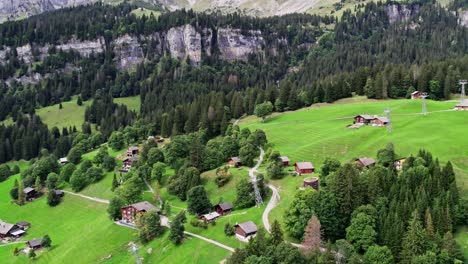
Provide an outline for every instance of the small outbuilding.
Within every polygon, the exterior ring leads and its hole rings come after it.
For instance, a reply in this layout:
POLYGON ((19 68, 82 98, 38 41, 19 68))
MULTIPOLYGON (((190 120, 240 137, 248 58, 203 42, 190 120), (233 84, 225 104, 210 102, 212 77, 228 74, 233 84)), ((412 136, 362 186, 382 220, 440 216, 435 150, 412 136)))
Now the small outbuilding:
POLYGON ((27 246, 31 249, 37 250, 38 249, 42 248, 42 238, 37 238, 39 239, 34 239, 27 242, 26 243, 27 246))
POLYGON ((374 159, 366 157, 362 157, 364 158, 359 158, 355 160, 358 166, 361 167, 365 167, 367 168, 375 165, 376 161, 374 159))
POLYGON ((138 146, 132 146, 128 148, 127 151, 127 155, 128 157, 132 157, 139 154, 139 150, 138 146))
POLYGON ((319 189, 319 178, 317 177, 310 177, 312 178, 308 178, 304 179, 303 186, 304 187, 309 187, 309 186, 318 191, 319 189))
POLYGON ((64 195, 64 192, 61 190, 58 189, 54 190, 56 196, 61 197, 65 196, 64 195))
POLYGON ((240 158, 236 156, 237 157, 231 157, 228 161, 229 166, 233 167, 237 167, 242 165, 241 160, 240 158))
POLYGON ((26 199, 29 200, 34 199, 36 196, 36 192, 34 188, 30 187, 27 187, 23 189, 23 193, 26 195, 26 199))
POLYGON ((389 121, 387 117, 377 117, 371 120, 371 125, 376 126, 385 126, 387 125, 389 121))
POLYGON ((463 100, 463 101, 456 105, 455 108, 457 110, 468 110, 468 100, 463 100))
POLYGON ((206 222, 211 222, 215 220, 220 217, 220 216, 221 215, 216 212, 210 212, 212 213, 205 214, 200 217, 200 219, 206 222))
POLYGON ((59 164, 62 165, 68 164, 69 162, 67 157, 64 157, 59 159, 59 164))
POLYGON ((411 98, 412 100, 416 99, 420 99, 421 97, 421 92, 417 91, 415 91, 411 93, 411 98))
POLYGON ((314 173, 315 170, 311 162, 296 162, 295 165, 295 171, 300 175, 305 174, 309 174, 314 173))
POLYGON ((248 221, 240 224, 236 224, 235 226, 235 230, 236 236, 240 238, 241 239, 249 239, 254 236, 257 232, 257 227, 252 221, 248 221))
POLYGON ((289 165, 290 159, 286 156, 283 156, 279 157, 279 159, 280 161, 284 167, 288 167, 289 165))
POLYGON ((31 224, 29 222, 23 221, 19 221, 21 222, 17 222, 16 224, 19 228, 23 230, 27 230, 30 226, 31 224))
POLYGON ((144 202, 135 203, 121 208, 122 214, 122 221, 124 221, 128 223, 133 223, 135 220, 137 215, 152 211, 156 211, 159 215, 160 211, 161 210, 147 201, 142 201, 144 202))
POLYGON ((215 210, 218 214, 223 215, 230 213, 233 209, 233 205, 230 203, 226 202, 224 203, 220 203, 214 206, 214 207, 215 210))
POLYGON ((363 115, 358 115, 354 117, 354 123, 357 124, 368 124, 376 117, 371 115, 365 114, 361 114, 363 115))

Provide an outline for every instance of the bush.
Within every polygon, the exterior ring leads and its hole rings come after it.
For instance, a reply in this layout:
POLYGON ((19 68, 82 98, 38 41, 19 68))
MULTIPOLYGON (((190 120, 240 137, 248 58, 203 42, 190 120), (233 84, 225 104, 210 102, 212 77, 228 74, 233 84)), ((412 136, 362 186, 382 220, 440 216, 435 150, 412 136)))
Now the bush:
POLYGON ((233 236, 235 234, 235 230, 234 226, 233 226, 228 223, 226 223, 224 228, 224 232, 226 236, 233 236))
POLYGON ((193 227, 196 227, 206 229, 208 228, 208 224, 206 222, 198 220, 198 219, 195 218, 191 220, 190 223, 193 227))

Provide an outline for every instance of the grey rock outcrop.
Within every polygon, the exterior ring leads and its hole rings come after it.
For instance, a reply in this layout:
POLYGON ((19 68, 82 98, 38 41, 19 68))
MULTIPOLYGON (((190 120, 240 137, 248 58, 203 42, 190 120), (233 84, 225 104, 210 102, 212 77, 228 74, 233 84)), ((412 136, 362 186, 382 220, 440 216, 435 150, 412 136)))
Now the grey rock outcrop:
POLYGON ((247 35, 243 35, 239 29, 221 28, 218 31, 218 47, 221 53, 221 57, 227 61, 242 60, 247 60, 249 55, 253 53, 257 53, 261 51, 265 43, 260 31, 249 31, 247 35))
POLYGON ((463 10, 459 12, 459 18, 458 22, 461 26, 468 27, 468 10, 463 10))
POLYGON ((142 62, 144 58, 144 54, 139 41, 137 37, 126 34, 126 35, 122 36, 118 38, 113 42, 113 46, 114 52, 116 56, 116 60, 117 68, 121 70, 127 70, 131 69, 136 65, 142 62))
POLYGON ((71 39, 65 43, 56 46, 57 49, 60 49, 64 51, 73 50, 79 53, 81 56, 88 57, 92 54, 101 53, 104 51, 105 47, 105 41, 103 37, 101 37, 95 40, 81 41, 80 41, 76 39, 71 39))
POLYGON ((416 4, 414 5, 404 5, 396 3, 392 3, 385 6, 385 10, 388 17, 389 23, 392 24, 398 22, 406 22, 412 17, 420 13, 420 6, 416 4))
POLYGON ((202 41, 201 34, 191 25, 187 25, 179 27, 172 28, 167 32, 166 39, 166 46, 171 56, 178 59, 184 59, 188 58, 192 65, 198 65, 201 63, 202 45, 202 41))

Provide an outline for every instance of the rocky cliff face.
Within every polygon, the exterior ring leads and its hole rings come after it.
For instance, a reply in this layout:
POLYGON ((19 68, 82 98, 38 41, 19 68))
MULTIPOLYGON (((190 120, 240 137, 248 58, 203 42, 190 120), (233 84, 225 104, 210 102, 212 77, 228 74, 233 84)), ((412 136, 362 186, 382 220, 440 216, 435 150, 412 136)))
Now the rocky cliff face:
POLYGON ((113 43, 114 52, 116 56, 116 60, 117 68, 121 70, 127 70, 132 68, 143 61, 144 57, 143 51, 139 42, 138 38, 135 36, 131 36, 127 34, 116 39, 113 43))
POLYGON ((396 22, 406 22, 412 17, 420 13, 420 5, 404 5, 396 3, 392 3, 385 6, 385 10, 387 14, 390 24, 392 24, 396 22))
POLYGON ((459 12, 459 24, 465 27, 468 27, 468 10, 464 10, 459 12))
POLYGON ((241 34, 240 29, 220 28, 218 31, 218 47, 221 53, 222 58, 229 61, 240 60, 247 60, 249 55, 251 54, 260 52, 265 43, 260 31, 249 31, 247 35, 241 34))
POLYGON ((179 27, 172 28, 167 32, 166 39, 166 47, 171 56, 178 59, 188 59, 192 65, 198 65, 201 63, 202 45, 202 38, 200 33, 196 31, 192 25, 187 25, 179 27))

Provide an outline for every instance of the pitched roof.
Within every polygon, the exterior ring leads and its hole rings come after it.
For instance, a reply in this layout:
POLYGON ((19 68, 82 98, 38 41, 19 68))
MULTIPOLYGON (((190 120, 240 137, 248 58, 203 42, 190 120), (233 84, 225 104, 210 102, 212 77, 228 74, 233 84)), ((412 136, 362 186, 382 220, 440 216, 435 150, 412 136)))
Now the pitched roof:
POLYGON ((369 166, 375 163, 375 160, 371 158, 365 157, 363 158, 359 158, 355 161, 358 161, 365 167, 369 166))
POLYGON ((204 218, 209 221, 217 218, 220 216, 217 212, 210 212, 212 213, 204 214, 203 217, 204 218))
POLYGON ((241 159, 240 158, 236 156, 237 157, 231 157, 230 160, 234 161, 236 163, 240 163, 241 161, 241 159))
POLYGON ((252 233, 257 232, 257 228, 255 224, 251 221, 249 221, 236 225, 238 226, 247 233, 252 233))
POLYGON ((302 170, 305 169, 314 169, 314 168, 311 162, 296 162, 295 165, 296 166, 300 169, 302 170))
POLYGON ((374 116, 366 114, 361 114, 363 115, 358 115, 354 117, 359 117, 359 116, 364 118, 365 119, 369 120, 374 119, 374 116))
POLYGON ((224 203, 219 203, 218 205, 223 211, 227 210, 231 210, 233 207, 234 206, 230 203, 226 202, 224 203))
POLYGON ((42 238, 38 238, 36 239, 35 239, 28 241, 29 246, 32 247, 42 246, 42 238))
POLYGON ((60 158, 59 161, 61 163, 68 163, 68 161, 67 157, 62 157, 64 158, 60 158))
POLYGON ((139 150, 138 146, 132 146, 127 149, 130 151, 132 151, 139 150))
POLYGON ((288 157, 286 156, 280 156, 279 159, 283 162, 289 162, 290 161, 288 157))
POLYGON ((415 91, 410 94, 413 95, 420 93, 419 91, 415 91))
POLYGON ((15 226, 16 225, 4 222, 0 222, 0 234, 5 235, 12 230, 15 226))
POLYGON ((19 221, 21 222, 17 222, 16 225, 23 227, 28 226, 30 226, 30 223, 25 221, 19 221))
POLYGON ((19 236, 27 232, 25 232, 25 231, 21 229, 18 229, 14 231, 11 233, 13 236, 19 236))
POLYGON ((146 212, 153 211, 159 211, 161 210, 150 203, 146 201, 142 201, 144 202, 135 203, 128 206, 130 206, 134 207, 136 210, 141 211, 148 211, 146 212))
POLYGON ((35 191, 34 188, 30 187, 27 187, 23 189, 23 193, 27 194, 28 193, 33 192, 31 191, 35 191))
POLYGON ((54 191, 56 195, 63 195, 64 194, 62 190, 57 190, 59 189, 55 190, 54 191))
POLYGON ((384 123, 388 123, 388 118, 386 117, 376 117, 376 119, 377 119, 384 123))

